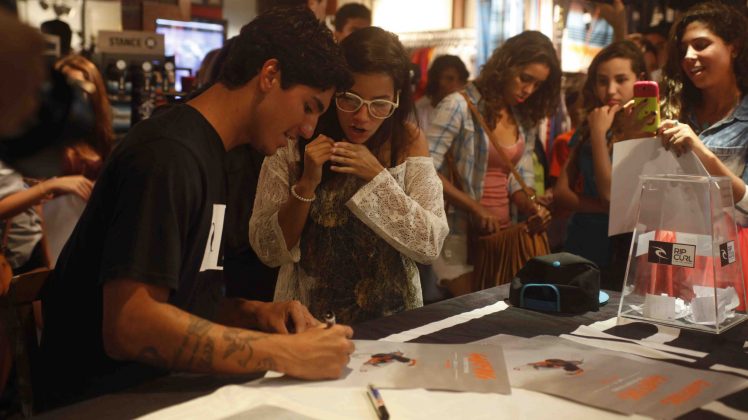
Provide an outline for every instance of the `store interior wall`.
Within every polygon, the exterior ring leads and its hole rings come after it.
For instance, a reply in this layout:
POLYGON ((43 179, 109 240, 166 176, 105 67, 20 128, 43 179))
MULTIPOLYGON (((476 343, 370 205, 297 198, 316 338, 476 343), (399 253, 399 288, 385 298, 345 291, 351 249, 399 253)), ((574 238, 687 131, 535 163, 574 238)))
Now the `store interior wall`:
POLYGON ((397 33, 425 31, 447 30, 452 29, 453 0, 410 0, 406 2, 399 0, 374 0, 372 9, 373 21, 374 26, 380 26, 397 33), (415 16, 428 17, 419 19, 414 18, 415 16))
MULTIPOLYGON (((21 20, 34 27, 39 28, 41 24, 46 21, 55 19, 56 15, 51 8, 44 10, 38 1, 34 0, 19 0, 17 4, 18 13, 21 20)), ((81 27, 81 1, 72 1, 68 3, 72 6, 70 13, 66 16, 61 17, 62 20, 69 24, 73 33, 71 44, 75 48, 79 48, 81 44, 81 38, 79 34, 81 27)))
MULTIPOLYGON (((74 49, 88 48, 94 42, 96 34, 101 30, 122 31, 122 8, 121 1, 111 0, 87 0, 86 5, 85 27, 86 31, 82 39, 80 32, 81 26, 82 0, 66 0, 71 9, 69 14, 60 18, 70 25, 73 32, 72 45, 74 49)), ((373 10, 375 23, 388 27, 395 32, 399 33, 438 29, 449 30, 453 0, 417 0, 427 5, 431 16, 426 20, 432 27, 424 27, 423 20, 410 18, 388 24, 388 18, 382 14, 388 14, 396 3, 402 4, 401 0, 338 0, 338 7, 348 3, 362 3, 373 10), (442 10, 443 19, 433 19, 434 10, 442 10)), ((252 20, 256 15, 256 0, 223 0, 223 16, 227 21, 227 34, 229 38, 238 34, 242 26, 252 20)), ((56 17, 51 8, 44 10, 38 0, 18 0, 18 11, 20 19, 32 26, 39 27, 41 23, 56 17)), ((476 27, 477 9, 477 0, 465 0, 465 27, 472 28, 476 27)), ((425 14, 424 7, 421 12, 425 14)))
MULTIPOLYGON (((80 32, 81 26, 82 0, 68 0, 67 4, 71 7, 70 13, 59 18, 70 25, 73 35, 71 42, 73 49, 78 50, 82 47, 88 48, 94 42, 96 34, 101 30, 122 31, 122 10, 120 1, 104 0, 87 0, 86 5, 86 12, 85 21, 86 33, 82 39, 80 32), (85 45, 81 43, 85 38, 85 45)), ((45 21, 56 19, 56 15, 51 8, 44 10, 37 0, 18 0, 17 5, 19 18, 31 26, 38 27, 45 21)))
POLYGON ((238 34, 242 26, 250 22, 256 15, 256 0, 224 0, 223 5, 223 17, 228 21, 227 35, 228 39, 238 34))

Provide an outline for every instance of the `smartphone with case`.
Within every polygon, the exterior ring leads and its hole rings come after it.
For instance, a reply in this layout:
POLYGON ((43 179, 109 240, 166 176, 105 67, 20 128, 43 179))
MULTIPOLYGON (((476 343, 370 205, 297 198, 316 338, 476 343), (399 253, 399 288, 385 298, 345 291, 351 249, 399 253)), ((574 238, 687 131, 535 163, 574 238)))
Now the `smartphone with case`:
POLYGON ((651 115, 655 114, 655 118, 653 122, 644 126, 642 131, 655 133, 659 127, 660 123, 659 96, 659 88, 657 83, 653 81, 637 81, 634 85, 634 93, 635 107, 638 107, 640 103, 645 102, 645 104, 638 110, 637 119, 642 120, 647 120, 651 119, 651 115))

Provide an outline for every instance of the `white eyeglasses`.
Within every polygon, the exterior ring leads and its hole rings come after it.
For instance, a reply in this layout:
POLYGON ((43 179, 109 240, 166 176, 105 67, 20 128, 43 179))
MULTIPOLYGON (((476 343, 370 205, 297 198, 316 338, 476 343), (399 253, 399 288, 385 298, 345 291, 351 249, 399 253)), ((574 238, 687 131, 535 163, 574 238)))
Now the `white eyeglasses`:
POLYGON ((335 100, 337 108, 342 111, 352 113, 357 112, 363 105, 367 105, 368 111, 373 118, 382 119, 390 118, 399 106, 399 96, 400 90, 396 94, 396 101, 392 102, 388 100, 382 99, 366 100, 355 94, 350 92, 345 92, 337 94, 335 100))

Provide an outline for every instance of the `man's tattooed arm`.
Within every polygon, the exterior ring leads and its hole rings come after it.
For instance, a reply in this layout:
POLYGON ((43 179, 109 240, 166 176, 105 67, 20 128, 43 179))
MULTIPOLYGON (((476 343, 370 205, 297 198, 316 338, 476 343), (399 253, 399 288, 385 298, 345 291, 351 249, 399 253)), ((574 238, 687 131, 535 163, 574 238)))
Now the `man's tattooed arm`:
POLYGON ((274 334, 270 335, 249 330, 233 328, 198 317, 168 303, 170 290, 165 287, 146 284, 129 278, 108 280, 103 287, 102 344, 107 355, 116 360, 137 361, 169 370, 204 373, 217 373, 238 374, 260 372, 272 366, 282 372, 299 364, 295 357, 297 351, 290 350, 283 336, 274 334))
POLYGON ((234 373, 271 370, 277 368, 276 362, 271 354, 257 354, 255 347, 257 341, 267 339, 268 335, 247 330, 225 327, 173 308, 186 316, 187 322, 178 344, 170 353, 166 343, 156 343, 143 347, 137 356, 136 360, 155 366, 182 371, 205 372, 230 372, 234 373), (163 355, 173 354, 171 359, 163 355))

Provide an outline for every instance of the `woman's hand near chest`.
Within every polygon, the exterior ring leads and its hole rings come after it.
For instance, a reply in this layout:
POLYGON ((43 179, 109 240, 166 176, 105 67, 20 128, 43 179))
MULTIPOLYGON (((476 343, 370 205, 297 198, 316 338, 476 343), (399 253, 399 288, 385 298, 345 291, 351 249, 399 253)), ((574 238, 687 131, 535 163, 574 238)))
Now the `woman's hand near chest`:
POLYGON ((323 164, 331 158, 334 141, 327 136, 321 135, 306 145, 304 149, 304 170, 302 175, 299 179, 297 193, 305 196, 312 195, 314 191, 321 181, 322 175, 323 164))
POLYGON ((606 105, 596 108, 589 112, 587 119, 590 129, 590 137, 593 142, 600 141, 607 141, 607 133, 612 126, 617 112, 623 108, 617 104, 612 106, 606 105))
POLYGON ((380 162, 368 148, 362 144, 356 144, 345 142, 338 142, 333 145, 331 160, 333 164, 330 168, 333 172, 351 174, 356 176, 368 182, 378 175, 384 168, 380 162))

